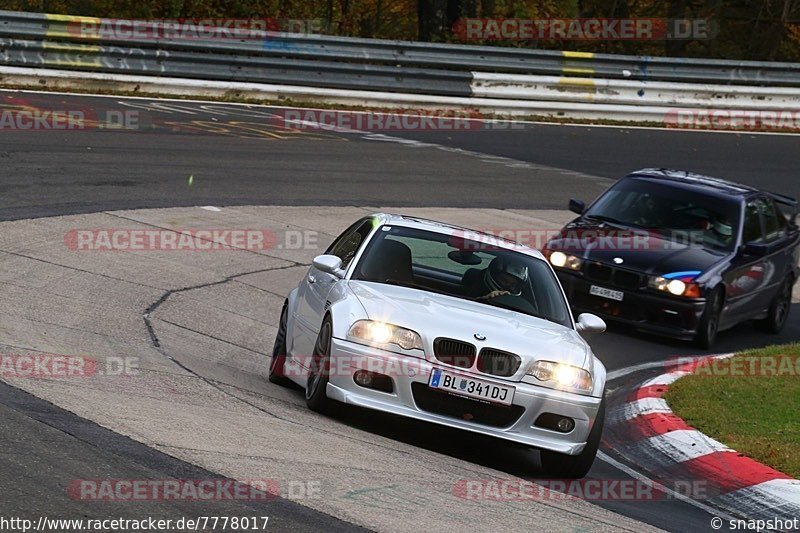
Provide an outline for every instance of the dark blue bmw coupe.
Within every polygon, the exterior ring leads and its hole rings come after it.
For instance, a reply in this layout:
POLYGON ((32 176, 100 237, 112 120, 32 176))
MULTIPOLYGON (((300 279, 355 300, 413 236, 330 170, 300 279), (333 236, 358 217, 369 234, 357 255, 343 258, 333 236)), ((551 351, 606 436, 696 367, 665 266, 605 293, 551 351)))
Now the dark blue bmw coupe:
POLYGON ((800 233, 796 224, 797 200, 719 179, 687 172, 662 169, 644 169, 625 176, 588 206, 577 200, 570 200, 569 209, 579 215, 547 243, 543 252, 557 272, 571 305, 576 312, 589 312, 654 333, 695 341, 705 349, 712 345, 718 332, 747 320, 756 320, 764 331, 776 333, 784 326, 790 309, 792 288, 798 276, 800 233))

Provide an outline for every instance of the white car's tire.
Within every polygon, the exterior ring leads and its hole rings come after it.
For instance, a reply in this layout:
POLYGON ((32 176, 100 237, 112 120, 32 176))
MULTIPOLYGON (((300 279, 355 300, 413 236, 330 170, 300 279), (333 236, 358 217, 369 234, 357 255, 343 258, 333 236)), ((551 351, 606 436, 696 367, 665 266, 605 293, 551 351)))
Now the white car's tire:
POLYGON ((330 373, 330 356, 332 337, 332 320, 328 314, 323 321, 314 347, 313 354, 306 385, 306 403, 311 410, 322 413, 327 412, 330 408, 333 401, 327 397, 326 391, 330 373))
POLYGON ((287 327, 288 313, 288 302, 283 305, 272 353, 270 361, 268 378, 270 382, 284 386, 290 385, 290 380, 284 375, 284 366, 286 359, 287 348, 286 345, 287 327))

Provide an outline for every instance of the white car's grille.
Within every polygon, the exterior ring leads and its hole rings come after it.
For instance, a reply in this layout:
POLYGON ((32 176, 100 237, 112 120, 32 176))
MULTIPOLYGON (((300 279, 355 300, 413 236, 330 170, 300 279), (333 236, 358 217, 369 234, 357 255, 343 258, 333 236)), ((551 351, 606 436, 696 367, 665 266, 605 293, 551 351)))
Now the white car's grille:
POLYGON ((476 347, 469 343, 453 339, 443 338, 437 338, 434 342, 434 354, 439 361, 445 364, 463 368, 470 368, 474 365, 476 356, 476 347))
POLYGON ((477 370, 482 373, 504 377, 508 377, 514 375, 521 365, 521 359, 518 355, 511 353, 491 348, 483 348, 479 354, 477 362, 477 370))
POLYGON ((477 349, 473 344, 459 340, 439 337, 434 342, 434 355, 439 362, 464 369, 473 369, 480 373, 502 377, 509 377, 515 374, 521 365, 522 360, 518 355, 493 348, 483 348, 477 356, 477 349))

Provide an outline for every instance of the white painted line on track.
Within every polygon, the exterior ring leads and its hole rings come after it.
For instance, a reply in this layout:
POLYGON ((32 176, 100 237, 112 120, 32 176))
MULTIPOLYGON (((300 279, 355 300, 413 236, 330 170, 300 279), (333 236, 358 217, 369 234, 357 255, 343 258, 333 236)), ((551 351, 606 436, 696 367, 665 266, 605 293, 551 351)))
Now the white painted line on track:
POLYGON ((643 398, 626 404, 622 407, 623 415, 626 420, 631 420, 637 417, 650 414, 666 414, 672 412, 666 402, 663 398, 643 398))
POLYGON ((752 487, 752 490, 761 491, 773 497, 788 501, 792 504, 800 507, 800 480, 796 479, 776 479, 767 481, 752 487))
POLYGON ((671 384, 682 377, 691 373, 687 371, 677 371, 660 375, 654 378, 643 383, 640 388, 652 386, 663 385, 667 385, 671 384))
POLYGON ((633 478, 643 483, 649 484, 658 490, 662 491, 670 497, 684 502, 708 513, 714 516, 718 516, 727 520, 735 519, 736 518, 712 507, 673 490, 655 481, 614 459, 601 451, 597 451, 597 458, 607 463, 633 478))
POLYGON ((745 494, 750 498, 762 501, 776 500, 783 501, 800 508, 800 480, 794 479, 774 479, 741 489, 730 494, 731 498, 735 500, 745 494))
POLYGON ((680 463, 716 452, 728 452, 734 450, 696 430, 676 430, 647 438, 646 446, 658 450, 675 462, 680 463))
POLYGON ((752 520, 795 519, 800 516, 800 480, 792 479, 774 479, 755 485, 737 490, 720 496, 717 500, 719 504, 752 520))
POLYGON ((644 363, 612 371, 607 373, 607 381, 613 381, 619 379, 636 372, 655 368, 664 367, 664 361, 653 361, 655 362, 644 363))

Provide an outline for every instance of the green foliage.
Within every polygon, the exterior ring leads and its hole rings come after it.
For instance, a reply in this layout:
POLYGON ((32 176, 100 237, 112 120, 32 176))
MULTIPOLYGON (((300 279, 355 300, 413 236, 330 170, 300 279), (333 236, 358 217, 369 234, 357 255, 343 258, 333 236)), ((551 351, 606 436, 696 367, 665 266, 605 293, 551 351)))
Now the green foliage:
POLYGON ((611 40, 502 42, 490 41, 477 44, 614 53, 738 59, 800 61, 800 0, 763 0, 756 2, 748 0, 618 0, 612 3, 605 0, 71 0, 0 0, 1 9, 119 18, 203 18, 207 17, 313 19, 322 21, 323 32, 338 35, 393 39, 459 42, 452 25, 461 17, 510 18, 644 18, 685 19, 708 18, 718 25, 719 33, 712 38, 696 40, 640 41, 611 40))
MULTIPOLYGON (((742 371, 726 373, 696 372, 681 379, 670 385, 666 398, 672 410, 689 424, 715 439, 744 454, 792 476, 800 476, 800 426, 797 422, 800 409, 800 377, 797 373, 800 359, 800 344, 786 344, 748 351, 735 357, 743 360, 742 366, 737 367, 732 359, 728 368, 748 368, 753 357, 783 357, 792 363, 779 375, 761 375, 757 372, 742 371)), ((780 363, 775 362, 775 368, 781 368, 780 363)), ((765 363, 762 368, 771 368, 765 363)))

